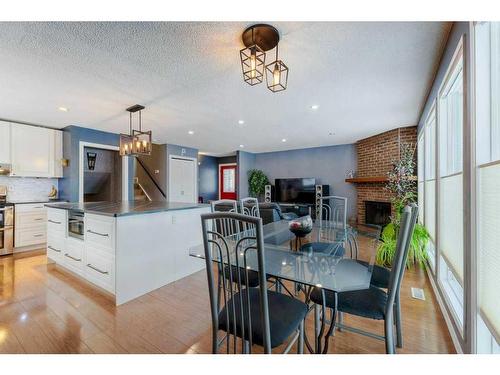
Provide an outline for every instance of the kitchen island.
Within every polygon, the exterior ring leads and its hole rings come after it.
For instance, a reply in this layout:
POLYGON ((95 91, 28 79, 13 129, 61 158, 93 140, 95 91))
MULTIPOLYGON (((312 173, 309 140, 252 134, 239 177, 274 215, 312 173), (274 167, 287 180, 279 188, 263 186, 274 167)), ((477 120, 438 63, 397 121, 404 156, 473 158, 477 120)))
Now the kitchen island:
POLYGON ((204 261, 189 256, 188 249, 202 242, 200 214, 211 211, 208 205, 170 202, 123 201, 119 202, 74 203, 47 203, 47 256, 51 261, 114 295, 117 306, 204 268, 204 261))

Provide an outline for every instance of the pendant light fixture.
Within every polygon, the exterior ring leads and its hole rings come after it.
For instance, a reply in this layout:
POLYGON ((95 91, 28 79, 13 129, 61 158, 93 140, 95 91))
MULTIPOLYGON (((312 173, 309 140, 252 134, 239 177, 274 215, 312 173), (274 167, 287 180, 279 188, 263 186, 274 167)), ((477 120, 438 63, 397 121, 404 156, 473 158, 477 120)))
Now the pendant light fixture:
POLYGON ((265 52, 259 45, 255 43, 255 28, 251 27, 245 31, 252 35, 248 45, 246 44, 246 48, 240 50, 240 57, 244 81, 251 86, 262 83, 264 77, 265 61, 265 52))
POLYGON ((275 61, 266 66, 266 77, 267 87, 273 92, 277 92, 286 90, 287 86, 288 74, 288 68, 278 57, 278 44, 276 47, 276 57, 275 61))
POLYGON ((142 120, 141 111, 146 108, 141 105, 137 104, 126 109, 129 113, 129 134, 120 134, 120 156, 150 155, 152 148, 152 131, 142 131, 142 120), (133 128, 132 120, 133 114, 138 112, 138 130, 133 128))
POLYGON ((242 41, 246 48, 240 50, 240 56, 244 81, 253 86, 262 82, 265 74, 268 88, 273 92, 277 92, 285 90, 287 86, 288 72, 287 66, 280 60, 278 60, 278 44, 280 39, 278 30, 273 26, 266 24, 257 24, 249 27, 242 33, 242 41), (274 48, 276 48, 276 60, 272 63, 266 66, 265 64, 266 52, 274 48))

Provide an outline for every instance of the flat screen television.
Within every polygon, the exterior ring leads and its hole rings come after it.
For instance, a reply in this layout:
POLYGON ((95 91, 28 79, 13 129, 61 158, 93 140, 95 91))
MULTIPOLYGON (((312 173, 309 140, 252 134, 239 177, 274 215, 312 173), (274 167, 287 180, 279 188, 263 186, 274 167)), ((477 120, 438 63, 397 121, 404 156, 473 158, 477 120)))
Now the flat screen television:
POLYGON ((275 179, 275 187, 276 201, 279 203, 290 203, 311 204, 315 204, 315 188, 316 182, 315 178, 289 178, 287 179, 275 179))

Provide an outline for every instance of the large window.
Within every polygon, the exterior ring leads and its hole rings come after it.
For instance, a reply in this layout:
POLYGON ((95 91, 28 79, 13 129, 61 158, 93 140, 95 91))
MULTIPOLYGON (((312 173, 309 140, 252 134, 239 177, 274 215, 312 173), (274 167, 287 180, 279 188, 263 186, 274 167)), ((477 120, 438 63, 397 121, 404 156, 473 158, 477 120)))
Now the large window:
POLYGON ((465 352, 500 353, 500 303, 499 299, 500 273, 500 23, 480 22, 470 26, 472 43, 466 43, 471 60, 466 63, 475 70, 466 74, 464 70, 464 46, 462 37, 450 63, 437 95, 434 112, 430 111, 420 132, 418 141, 419 155, 418 186, 420 207, 424 206, 423 215, 420 219, 430 232, 436 261, 433 277, 452 323, 452 332, 465 352))
POLYGON ((457 325, 461 329, 463 325, 464 273, 463 269, 464 253, 463 229, 464 225, 463 194, 463 129, 464 125, 463 64, 463 52, 461 44, 456 52, 439 93, 438 102, 438 147, 439 151, 438 160, 438 198, 437 209, 439 262, 439 283, 457 325))
POLYGON ((430 112, 425 123, 424 129, 418 140, 418 172, 419 178, 418 187, 420 214, 420 220, 428 230, 431 237, 427 250, 429 255, 430 267, 434 272, 435 266, 435 249, 436 227, 436 158, 436 112, 434 106, 430 112))
POLYGON ((500 305, 499 301, 500 269, 500 130, 500 23, 480 23, 475 26, 475 85, 476 151, 476 185, 477 203, 476 207, 477 229, 477 282, 478 288, 477 351, 483 353, 500 353, 500 305))

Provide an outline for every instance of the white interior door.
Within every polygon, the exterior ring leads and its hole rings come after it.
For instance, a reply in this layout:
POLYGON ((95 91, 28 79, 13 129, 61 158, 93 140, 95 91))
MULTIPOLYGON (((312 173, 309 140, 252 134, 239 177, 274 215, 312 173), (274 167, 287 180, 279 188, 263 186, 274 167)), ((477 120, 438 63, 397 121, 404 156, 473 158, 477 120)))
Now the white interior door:
POLYGON ((178 157, 171 157, 169 165, 170 172, 169 173, 169 201, 176 202, 193 203, 197 203, 196 192, 196 185, 197 181, 196 174, 196 165, 195 160, 178 157))

